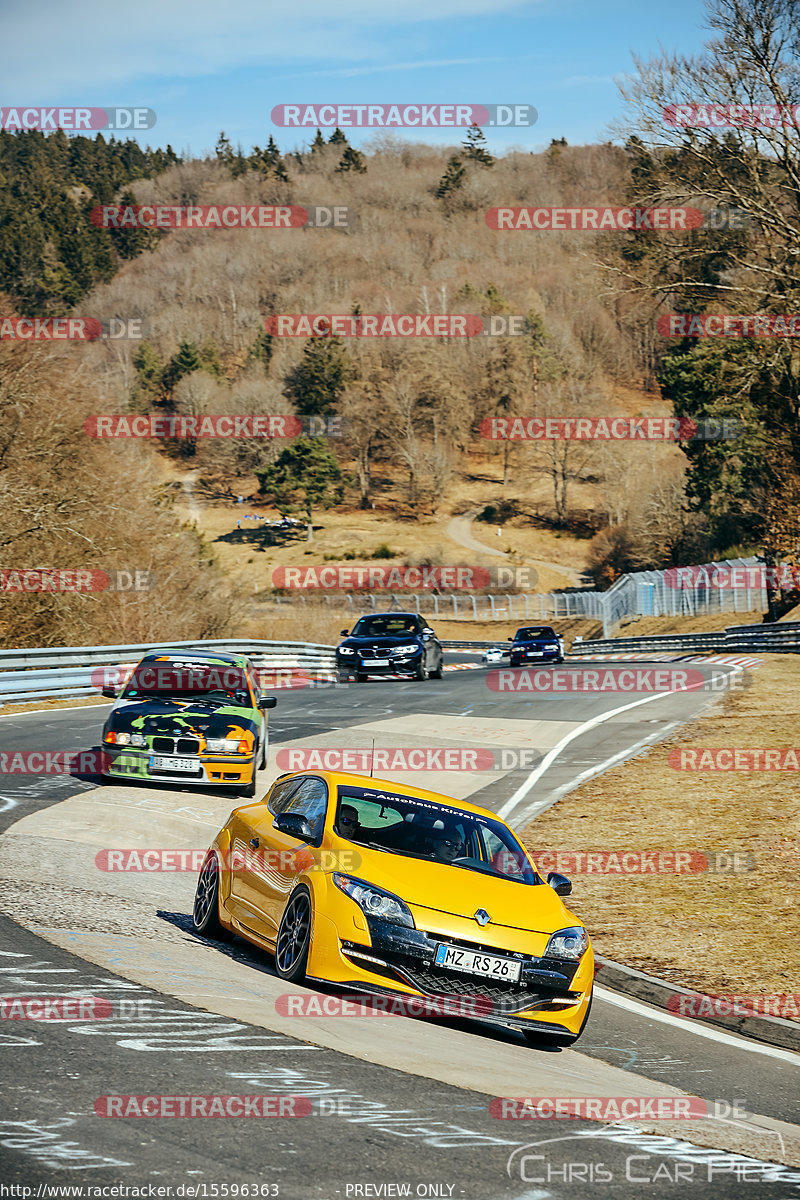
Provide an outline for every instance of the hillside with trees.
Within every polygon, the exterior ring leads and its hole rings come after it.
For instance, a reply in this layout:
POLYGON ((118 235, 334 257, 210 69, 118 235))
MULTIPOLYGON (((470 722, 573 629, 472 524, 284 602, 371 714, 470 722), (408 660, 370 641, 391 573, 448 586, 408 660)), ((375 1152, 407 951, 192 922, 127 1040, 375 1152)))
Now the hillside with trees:
MULTIPOLYGON (((703 561, 743 550, 791 559, 800 544, 800 361, 792 339, 664 337, 656 324, 663 313, 800 313, 800 131, 797 127, 671 128, 663 110, 705 94, 716 103, 791 101, 798 34, 785 4, 715 0, 714 37, 698 59, 663 56, 640 64, 625 89, 631 115, 617 142, 575 147, 558 138, 544 152, 494 154, 480 129, 467 130, 461 145, 440 148, 381 133, 359 152, 339 129, 300 150, 281 149, 271 135, 248 153, 221 133, 213 157, 179 161, 170 150, 139 157, 120 143, 0 133, 1 240, 8 312, 62 311, 143 320, 147 339, 32 347, 0 343, 0 482, 7 512, 6 558, 24 564, 125 553, 174 559, 187 629, 225 629, 225 579, 205 548, 170 513, 164 476, 192 472, 208 496, 254 495, 290 514, 335 508, 442 522, 469 508, 476 479, 492 483, 486 520, 584 537, 587 566, 601 587, 626 570, 703 561), (342 421, 343 435, 284 442, 236 439, 88 442, 82 422, 96 414, 286 414, 342 421), (352 218, 345 228, 105 230, 84 223, 96 201, 130 204, 346 206, 352 218), (480 436, 481 422, 491 417, 671 416, 736 421, 741 435, 730 441, 646 442, 490 441, 480 436), (396 338, 282 338, 266 331, 266 318, 291 313, 520 315, 527 320, 523 336, 396 338), (746 217, 737 227, 617 232, 490 229, 485 213, 496 206, 693 207, 706 214, 728 204, 746 217), (30 227, 29 247, 44 245, 45 274, 29 269, 32 248, 14 260, 7 237, 26 194, 62 196, 49 231, 30 227), (49 476, 30 428, 62 465, 49 476)), ((0 609, 5 639, 42 641, 42 621, 64 606, 52 640, 116 640, 107 618, 81 600, 50 600, 17 618, 5 598, 0 609)), ((154 617, 146 596, 117 615, 144 628, 154 617)), ((168 591, 159 595, 175 635, 182 626, 168 591)))

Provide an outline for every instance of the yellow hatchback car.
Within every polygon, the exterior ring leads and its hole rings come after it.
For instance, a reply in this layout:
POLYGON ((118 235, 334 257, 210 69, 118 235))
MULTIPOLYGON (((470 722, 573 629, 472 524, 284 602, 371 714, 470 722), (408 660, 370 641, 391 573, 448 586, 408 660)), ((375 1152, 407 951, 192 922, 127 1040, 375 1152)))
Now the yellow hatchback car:
POLYGON ((564 876, 551 873, 545 882, 512 830, 491 811, 426 790, 355 774, 305 771, 281 776, 262 800, 235 809, 209 849, 200 872, 193 912, 194 929, 201 935, 226 939, 235 933, 274 954, 277 974, 288 981, 316 980, 371 995, 471 999, 476 1003, 464 1013, 520 1030, 531 1044, 570 1045, 583 1033, 591 1006, 594 971, 592 947, 585 926, 561 902, 572 886, 564 876))

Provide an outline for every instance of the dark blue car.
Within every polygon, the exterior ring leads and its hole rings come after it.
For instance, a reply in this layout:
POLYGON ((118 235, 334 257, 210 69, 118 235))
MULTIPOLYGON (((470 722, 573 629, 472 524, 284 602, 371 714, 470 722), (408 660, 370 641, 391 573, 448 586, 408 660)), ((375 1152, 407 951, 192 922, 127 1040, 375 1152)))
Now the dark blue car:
POLYGON ((337 648, 336 655, 339 680, 346 680, 351 674, 360 682, 366 681, 368 675, 406 675, 418 680, 441 679, 443 671, 443 649, 432 628, 416 613, 379 613, 361 617, 351 631, 341 630, 345 639, 337 648))
POLYGON ((525 626, 518 629, 513 638, 507 639, 512 642, 510 649, 510 666, 514 667, 537 662, 564 662, 563 644, 552 627, 540 626, 525 626))

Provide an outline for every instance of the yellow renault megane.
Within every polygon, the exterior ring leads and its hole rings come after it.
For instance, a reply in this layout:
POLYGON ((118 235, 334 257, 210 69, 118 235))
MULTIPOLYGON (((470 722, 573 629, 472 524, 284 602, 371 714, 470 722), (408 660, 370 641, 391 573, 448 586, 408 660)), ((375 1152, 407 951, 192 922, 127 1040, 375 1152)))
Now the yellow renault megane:
POLYGON ((225 939, 236 933, 274 954, 277 974, 288 981, 316 980, 375 995, 476 999, 475 1016, 520 1030, 532 1044, 571 1045, 583 1032, 591 1006, 594 969, 591 941, 582 922, 564 906, 561 897, 571 893, 570 880, 551 872, 546 883, 512 830, 491 811, 426 790, 360 775, 321 771, 292 773, 278 778, 262 801, 236 808, 208 850, 199 876, 192 920, 197 933, 225 939))

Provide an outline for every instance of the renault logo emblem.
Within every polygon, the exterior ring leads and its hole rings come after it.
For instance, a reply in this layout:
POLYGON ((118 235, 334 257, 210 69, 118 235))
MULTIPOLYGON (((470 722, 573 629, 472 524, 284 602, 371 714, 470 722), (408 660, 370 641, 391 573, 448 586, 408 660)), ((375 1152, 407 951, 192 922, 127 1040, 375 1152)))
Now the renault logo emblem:
POLYGON ((490 915, 482 908, 477 910, 474 916, 480 926, 486 926, 490 921, 490 915))

